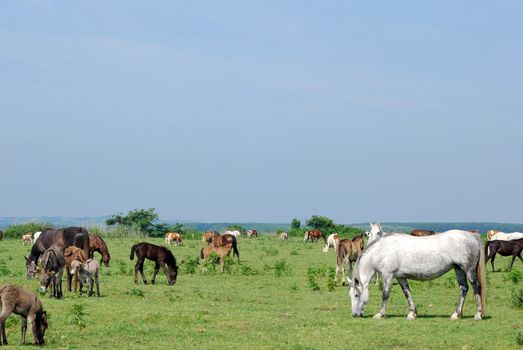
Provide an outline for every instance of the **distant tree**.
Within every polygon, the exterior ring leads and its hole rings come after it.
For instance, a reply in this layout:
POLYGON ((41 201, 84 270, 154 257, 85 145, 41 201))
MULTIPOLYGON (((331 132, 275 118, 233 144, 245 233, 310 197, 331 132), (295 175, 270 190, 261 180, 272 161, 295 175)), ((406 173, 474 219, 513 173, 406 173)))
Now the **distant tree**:
POLYGON ((314 229, 320 230, 324 232, 324 233, 331 232, 335 230, 336 226, 332 219, 328 218, 324 216, 317 215, 313 215, 311 218, 306 221, 306 225, 314 229))
POLYGON ((156 228, 155 223, 158 219, 159 215, 156 213, 154 208, 147 209, 136 209, 128 212, 128 214, 124 216, 122 213, 110 216, 106 221, 107 226, 120 225, 130 227, 136 227, 140 229, 144 234, 149 235, 154 234, 156 228))
POLYGON ((291 223, 291 229, 294 230, 299 230, 301 227, 301 221, 299 219, 295 218, 294 218, 291 223))

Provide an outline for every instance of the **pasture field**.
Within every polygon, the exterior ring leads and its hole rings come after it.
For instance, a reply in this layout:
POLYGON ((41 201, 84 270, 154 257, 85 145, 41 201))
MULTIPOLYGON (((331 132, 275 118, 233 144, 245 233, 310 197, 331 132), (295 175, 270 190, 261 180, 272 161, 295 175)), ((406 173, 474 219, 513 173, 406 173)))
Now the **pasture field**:
MULTIPOLYGON (((517 260, 513 272, 488 272, 487 317, 482 322, 471 319, 475 309, 472 287, 467 297, 463 319, 454 322, 449 319, 457 301, 459 292, 453 271, 435 280, 427 282, 411 282, 412 293, 418 309, 418 320, 406 321, 407 303, 397 283, 393 286, 386 319, 376 321, 370 317, 379 310, 381 299, 379 287, 371 284, 369 301, 363 318, 351 318, 347 287, 333 287, 330 282, 335 264, 334 252, 321 253, 322 243, 306 243, 297 238, 282 241, 272 236, 263 236, 258 238, 239 237, 240 264, 227 262, 227 273, 219 274, 219 268, 211 264, 195 264, 202 242, 198 239, 186 239, 183 247, 170 247, 178 261, 179 269, 177 284, 169 287, 162 272, 157 276, 157 285, 133 285, 134 262, 129 260, 130 246, 141 240, 126 238, 105 238, 112 257, 110 267, 101 267, 101 298, 82 296, 64 290, 64 299, 58 300, 40 297, 50 317, 50 326, 46 334, 46 347, 56 349, 372 349, 522 349, 516 340, 523 337, 523 311, 512 306, 512 291, 523 287, 517 276, 523 276, 523 265, 517 260)), ((30 247, 21 245, 20 240, 0 241, 0 284, 18 284, 36 292, 40 282, 26 279, 24 255, 28 253, 30 247)), ((20 332, 19 317, 12 315, 7 322, 8 349, 18 347, 20 332)), ((505 268, 510 259, 497 256, 496 263, 498 269, 505 268)), ((146 276, 150 280, 154 263, 146 262, 146 276)), ((163 246, 163 238, 144 240, 163 246)))

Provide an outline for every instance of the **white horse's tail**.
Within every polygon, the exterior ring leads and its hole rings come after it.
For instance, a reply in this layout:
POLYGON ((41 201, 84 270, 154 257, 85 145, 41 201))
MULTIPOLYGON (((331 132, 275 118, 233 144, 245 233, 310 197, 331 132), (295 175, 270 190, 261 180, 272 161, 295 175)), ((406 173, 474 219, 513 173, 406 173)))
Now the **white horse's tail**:
POLYGON ((480 257, 478 263, 476 272, 480 285, 480 296, 481 300, 482 318, 485 314, 486 296, 486 290, 487 286, 486 277, 485 254, 484 250, 481 243, 480 244, 480 257))

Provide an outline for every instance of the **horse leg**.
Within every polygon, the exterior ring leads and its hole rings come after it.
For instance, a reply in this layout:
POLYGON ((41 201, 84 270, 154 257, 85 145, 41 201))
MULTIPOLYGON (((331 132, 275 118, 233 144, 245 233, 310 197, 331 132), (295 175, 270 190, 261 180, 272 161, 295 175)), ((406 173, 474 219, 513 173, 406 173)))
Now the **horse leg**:
POLYGON ((94 286, 93 278, 91 275, 88 279, 88 295, 90 298, 93 294, 93 284, 94 286))
POLYGON ((335 274, 334 284, 337 285, 338 279, 338 275, 341 262, 340 263, 340 259, 341 258, 337 257, 336 267, 335 274))
POLYGON ((72 274, 71 276, 69 267, 66 267, 66 287, 68 291, 71 291, 72 289, 72 274))
POLYGON ((460 295, 458 301, 455 312, 449 317, 453 320, 457 320, 463 316, 463 307, 468 290, 467 278, 466 274, 464 270, 456 267, 455 269, 457 281, 460 287, 460 295))
POLYGON ((492 272, 496 271, 494 269, 494 261, 496 254, 496 252, 494 252, 491 257, 492 272))
POLYGON ((345 286, 346 284, 346 268, 348 261, 348 255, 347 255, 343 258, 342 265, 342 285, 345 286))
POLYGON ((96 273, 95 278, 96 287, 97 293, 97 297, 100 297, 99 286, 99 277, 98 273, 96 273))
POLYGON ((374 315, 373 319, 380 319, 384 317, 385 316, 388 299, 390 295, 390 291, 392 284, 392 274, 388 273, 382 274, 383 289, 382 296, 382 305, 380 310, 378 314, 374 315))
POLYGON ((515 260, 517 256, 518 255, 513 255, 512 261, 511 262, 508 268, 508 272, 509 271, 511 270, 515 260))
POLYGON ((9 315, 13 312, 14 308, 14 303, 12 307, 8 306, 5 302, 2 305, 2 309, 0 315, 1 335, 2 344, 6 345, 8 344, 6 335, 5 330, 5 322, 9 315))
POLYGON ((0 345, 7 345, 7 339, 5 331, 5 322, 2 322, 0 325, 0 345))
POLYGON ((476 314, 475 312, 474 319, 477 320, 482 320, 482 316, 483 310, 482 311, 481 292, 481 285, 476 274, 476 268, 466 271, 466 275, 471 284, 473 288, 476 303, 477 309, 476 314))
POLYGON ((21 334, 20 345, 24 345, 25 343, 27 327, 27 318, 26 318, 22 316, 21 319, 21 334))
POLYGON ((413 320, 417 317, 417 312, 416 307, 413 301, 412 296, 409 285, 407 279, 401 278, 397 278, 398 281, 408 302, 409 306, 409 312, 407 316, 407 320, 413 320))
POLYGON ((153 284, 155 284, 155 279, 158 272, 160 268, 160 264, 159 262, 155 262, 155 265, 153 274, 151 282, 153 284))

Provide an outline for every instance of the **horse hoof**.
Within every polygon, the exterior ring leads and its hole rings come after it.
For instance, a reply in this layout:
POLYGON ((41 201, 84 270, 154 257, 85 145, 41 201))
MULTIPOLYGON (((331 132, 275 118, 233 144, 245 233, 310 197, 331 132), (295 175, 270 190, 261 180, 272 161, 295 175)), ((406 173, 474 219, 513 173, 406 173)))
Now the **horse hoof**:
POLYGON ((461 316, 457 313, 455 312, 451 315, 450 319, 453 320, 458 320, 460 317, 461 316))
POLYGON ((379 320, 377 319, 382 319, 382 315, 379 313, 375 315, 374 314, 373 319, 379 320))
POLYGON ((409 313, 407 317, 407 320, 415 320, 416 318, 416 314, 414 313, 409 313))
POLYGON ((476 313, 474 316, 474 320, 482 320, 482 317, 480 313, 476 313))

